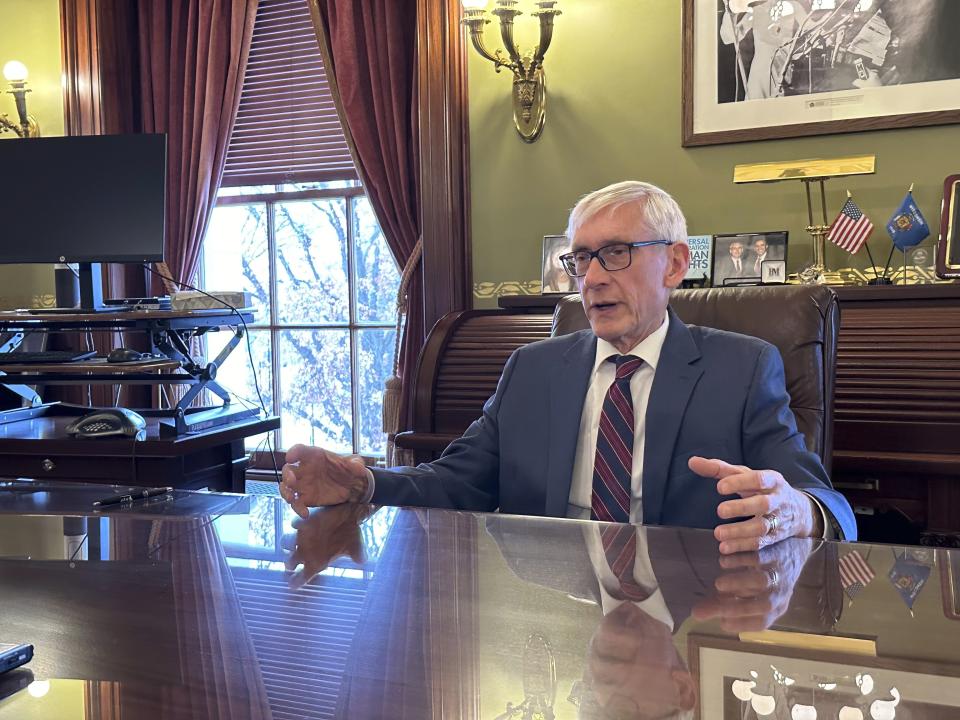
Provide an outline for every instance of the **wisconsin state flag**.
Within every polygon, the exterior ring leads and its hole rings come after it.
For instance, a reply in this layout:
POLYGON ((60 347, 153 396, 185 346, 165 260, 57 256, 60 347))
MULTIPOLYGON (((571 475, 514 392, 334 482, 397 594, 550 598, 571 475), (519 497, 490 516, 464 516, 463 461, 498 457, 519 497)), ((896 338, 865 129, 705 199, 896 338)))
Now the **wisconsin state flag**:
POLYGON ((929 228, 925 219, 916 204, 912 196, 912 192, 908 192, 904 199, 887 224, 886 228, 893 241, 894 245, 900 250, 917 245, 930 234, 929 228))

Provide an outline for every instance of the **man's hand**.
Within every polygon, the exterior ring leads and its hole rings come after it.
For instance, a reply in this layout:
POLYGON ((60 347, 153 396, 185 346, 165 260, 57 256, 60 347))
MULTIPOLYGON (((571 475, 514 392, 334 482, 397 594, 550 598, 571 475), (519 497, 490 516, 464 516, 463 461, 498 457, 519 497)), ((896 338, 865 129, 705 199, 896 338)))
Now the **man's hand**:
POLYGON ((717 526, 714 533, 722 554, 755 551, 789 537, 809 537, 817 534, 819 513, 811 498, 790 485, 779 472, 772 470, 753 470, 744 466, 735 466, 718 459, 708 459, 694 456, 689 461, 688 466, 696 474, 717 480, 717 490, 722 495, 739 494, 741 499, 724 501, 718 505, 717 513, 720 518, 750 517, 744 521, 717 526))
POLYGON ((348 502, 360 502, 368 491, 369 478, 362 460, 355 456, 344 457, 317 447, 310 447, 298 444, 290 448, 286 455, 286 463, 283 467, 279 489, 282 496, 302 518, 308 517, 310 507, 332 505, 348 502))
POLYGON ((607 718, 634 718, 661 717, 665 711, 690 710, 696 705, 697 686, 676 650, 670 630, 631 602, 624 602, 602 619, 590 641, 584 678, 601 710, 596 716, 607 718))
POLYGON ((296 530, 296 537, 292 539, 284 538, 284 549, 292 551, 286 561, 286 569, 294 571, 302 564, 302 569, 290 578, 289 583, 292 588, 298 588, 309 582, 313 577, 327 568, 334 559, 347 555, 358 564, 365 562, 360 525, 376 508, 364 505, 342 504, 312 513, 307 518, 294 520, 293 525, 296 530))
POLYGON ((701 621, 719 618, 722 629, 728 632, 759 631, 767 629, 787 611, 793 595, 795 585, 816 542, 809 538, 792 538, 757 552, 749 552, 720 557, 719 562, 724 571, 716 580, 714 595, 698 603, 693 609, 693 616, 701 621))

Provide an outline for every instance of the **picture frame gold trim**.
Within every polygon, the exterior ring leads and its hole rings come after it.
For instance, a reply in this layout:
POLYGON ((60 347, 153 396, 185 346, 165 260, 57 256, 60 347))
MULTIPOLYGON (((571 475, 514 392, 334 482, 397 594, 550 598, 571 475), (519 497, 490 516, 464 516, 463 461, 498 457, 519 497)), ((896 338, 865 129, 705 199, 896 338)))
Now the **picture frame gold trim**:
MULTIPOLYGON (((697 12, 711 11, 716 16, 715 0, 682 0, 682 91, 681 95, 682 129, 682 147, 691 147, 721 144, 889 129, 917 127, 960 123, 960 101, 956 107, 942 110, 921 110, 891 114, 865 114, 861 117, 852 117, 796 123, 796 118, 784 117, 781 124, 761 126, 745 126, 734 129, 706 131, 696 131, 695 124, 698 102, 695 69, 696 50, 695 45, 697 12)), ((829 105, 835 104, 841 109, 864 97, 866 93, 857 94, 851 90, 829 93, 818 93, 815 103, 829 105)), ((716 78, 716 58, 712 66, 716 78)), ((905 87, 902 85, 892 85, 891 89, 905 87)))

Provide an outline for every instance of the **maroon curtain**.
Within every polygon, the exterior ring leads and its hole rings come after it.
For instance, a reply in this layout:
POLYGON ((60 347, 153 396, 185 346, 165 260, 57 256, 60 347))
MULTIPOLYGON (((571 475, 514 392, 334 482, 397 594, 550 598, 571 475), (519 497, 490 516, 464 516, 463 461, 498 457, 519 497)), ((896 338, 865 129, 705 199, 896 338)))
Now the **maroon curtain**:
MULTIPOLYGON (((168 144, 165 258, 175 280, 189 282, 197 271, 201 243, 217 194, 239 101, 252 35, 258 0, 103 0, 101 18, 103 66, 102 76, 105 132, 168 133, 168 144)), ((111 280, 130 295, 142 271, 135 268, 111 272, 111 280)), ((162 283, 154 276, 148 284, 162 294, 162 283)), ((110 288, 116 296, 118 287, 110 288)))
MULTIPOLYGON (((368 0, 360 4, 354 0, 310 0, 313 16, 331 85, 360 176, 391 251, 402 269, 415 252, 421 232, 419 146, 417 110, 417 4, 415 0, 368 0)), ((400 410, 401 426, 409 427, 412 379, 425 336, 422 273, 412 273, 407 296, 407 318, 399 356, 399 375, 403 382, 400 410)))

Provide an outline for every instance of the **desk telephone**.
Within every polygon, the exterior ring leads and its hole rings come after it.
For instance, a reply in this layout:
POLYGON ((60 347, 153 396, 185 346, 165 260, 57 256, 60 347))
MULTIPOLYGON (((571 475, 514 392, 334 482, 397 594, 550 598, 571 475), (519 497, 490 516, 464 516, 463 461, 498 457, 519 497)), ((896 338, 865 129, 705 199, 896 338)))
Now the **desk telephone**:
POLYGON ((146 435, 146 423, 142 415, 125 408, 106 408, 93 411, 84 415, 68 425, 65 432, 80 439, 110 437, 129 437, 139 440, 144 440, 146 435))

